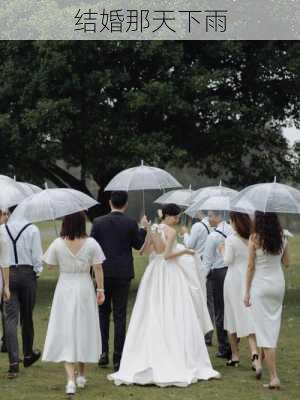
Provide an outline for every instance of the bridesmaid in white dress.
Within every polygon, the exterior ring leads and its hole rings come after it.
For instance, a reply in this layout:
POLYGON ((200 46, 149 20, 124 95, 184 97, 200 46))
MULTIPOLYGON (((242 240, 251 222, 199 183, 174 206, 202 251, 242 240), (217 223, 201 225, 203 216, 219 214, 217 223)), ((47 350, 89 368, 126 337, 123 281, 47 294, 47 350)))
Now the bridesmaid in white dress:
POLYGON ((252 227, 252 223, 248 214, 231 212, 230 217, 231 225, 233 229, 233 234, 226 239, 223 254, 224 261, 228 268, 224 284, 224 329, 228 332, 232 353, 231 360, 227 361, 227 366, 239 367, 239 351, 238 338, 248 337, 253 368, 256 372, 256 377, 260 380, 262 374, 261 363, 257 346, 253 319, 252 314, 250 309, 245 307, 244 302, 245 285, 249 252, 248 247, 248 243, 252 227))
POLYGON ((212 367, 204 339, 204 335, 212 326, 205 299, 197 272, 196 258, 193 251, 177 244, 176 239, 176 230, 172 227, 179 222, 180 208, 172 203, 163 207, 163 222, 155 233, 148 229, 145 249, 151 247, 154 252, 141 281, 135 304, 132 313, 123 352, 119 371, 108 376, 108 380, 113 380, 116 385, 127 384, 137 384, 144 385, 153 384, 161 387, 170 386, 184 387, 199 380, 206 380, 214 378, 220 378, 220 374, 212 367))
POLYGON ((75 394, 76 386, 82 388, 86 385, 85 370, 85 363, 97 363, 101 353, 101 341, 98 308, 105 300, 104 294, 102 264, 105 259, 103 252, 99 244, 92 238, 87 237, 86 230, 86 218, 84 212, 70 215, 64 218, 62 226, 61 237, 56 239, 50 246, 44 256, 44 261, 50 266, 58 266, 60 272, 53 300, 42 360, 53 362, 64 362, 68 381, 66 388, 66 394, 75 394), (93 266, 97 285, 96 294, 90 273, 90 266, 93 266), (78 367, 79 373, 75 384, 75 363, 79 363, 78 367))
POLYGON ((282 307, 285 290, 285 283, 282 265, 288 266, 288 255, 287 244, 284 238, 283 232, 277 215, 273 213, 267 213, 255 212, 254 233, 251 235, 249 243, 249 261, 246 281, 245 304, 251 310, 253 317, 254 325, 258 346, 262 348, 265 355, 265 359, 270 375, 270 383, 263 386, 273 389, 280 389, 280 381, 277 374, 276 365, 276 350, 281 324, 282 307))

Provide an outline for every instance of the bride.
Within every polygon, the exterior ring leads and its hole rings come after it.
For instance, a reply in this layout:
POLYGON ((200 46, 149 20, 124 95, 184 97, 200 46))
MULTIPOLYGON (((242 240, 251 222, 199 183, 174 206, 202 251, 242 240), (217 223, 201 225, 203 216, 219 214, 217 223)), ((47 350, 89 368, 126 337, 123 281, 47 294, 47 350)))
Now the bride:
POLYGON ((181 208, 174 204, 167 204, 162 211, 162 223, 149 229, 144 247, 144 251, 152 252, 149 263, 142 279, 132 313, 125 343, 119 371, 108 376, 108 380, 113 380, 116 385, 127 384, 138 384, 142 385, 153 384, 163 387, 172 385, 183 387, 200 380, 206 380, 214 378, 220 378, 220 374, 212 368, 208 352, 205 343, 204 336, 212 327, 201 282, 202 277, 199 275, 200 267, 194 252, 177 243, 175 226, 179 221, 181 208))

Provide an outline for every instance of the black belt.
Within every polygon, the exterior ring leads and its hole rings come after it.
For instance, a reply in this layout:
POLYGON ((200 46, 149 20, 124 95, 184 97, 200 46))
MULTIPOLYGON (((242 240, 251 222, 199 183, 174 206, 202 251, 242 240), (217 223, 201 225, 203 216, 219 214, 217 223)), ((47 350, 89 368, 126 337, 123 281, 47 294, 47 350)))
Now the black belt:
POLYGON ((34 267, 32 265, 22 264, 19 264, 15 265, 10 265, 10 268, 29 268, 33 269, 34 267))

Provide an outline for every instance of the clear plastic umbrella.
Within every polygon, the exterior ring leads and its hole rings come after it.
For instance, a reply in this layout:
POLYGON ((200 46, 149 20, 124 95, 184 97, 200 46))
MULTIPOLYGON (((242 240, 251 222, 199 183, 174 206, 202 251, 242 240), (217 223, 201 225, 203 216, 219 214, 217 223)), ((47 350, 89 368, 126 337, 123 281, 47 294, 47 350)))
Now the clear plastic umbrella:
POLYGON ((212 197, 220 197, 218 196, 224 197, 231 198, 235 196, 238 192, 236 190, 223 186, 222 186, 221 181, 219 186, 211 186, 199 189, 192 195, 190 200, 192 204, 184 212, 191 217, 194 218, 197 214, 202 208, 203 203, 208 199, 212 197))
POLYGON ((202 204, 199 204, 199 210, 204 211, 229 211, 230 209, 230 198, 226 196, 213 196, 203 201, 202 204))
POLYGON ((11 216, 11 220, 25 220, 31 222, 37 222, 50 220, 54 220, 73 213, 89 209, 89 208, 99 204, 97 201, 84 193, 73 189, 65 188, 55 188, 51 189, 46 189, 27 198, 20 204, 17 207, 11 216))
POLYGON ((282 213, 289 213, 300 214, 300 191, 288 185, 277 183, 275 176, 274 182, 257 184, 247 187, 237 194, 231 201, 231 209, 234 211, 242 211, 245 207, 245 201, 247 201, 253 208, 255 210, 267 213, 267 212, 282 213))
POLYGON ((9 182, 17 182, 17 186, 20 188, 22 188, 25 193, 29 196, 35 193, 42 191, 43 190, 39 187, 35 185, 25 182, 17 181, 16 178, 13 179, 5 175, 0 175, 0 182, 4 180, 4 181, 9 182))
POLYGON ((17 205, 27 197, 28 197, 28 192, 24 187, 23 185, 11 179, 5 179, 1 178, 0 181, 0 209, 4 209, 17 205))
POLYGON ((173 188, 178 188, 182 186, 171 174, 164 170, 159 168, 144 165, 143 160, 140 166, 127 169, 122 171, 115 176, 109 183, 106 187, 104 191, 113 191, 117 190, 132 191, 143 191, 143 210, 144 212, 145 206, 144 190, 161 190, 173 188))
POLYGON ((160 204, 164 205, 162 204, 174 203, 181 207, 188 207, 190 204, 190 198, 193 191, 190 187, 189 189, 182 189, 172 190, 165 193, 155 200, 154 203, 160 204))

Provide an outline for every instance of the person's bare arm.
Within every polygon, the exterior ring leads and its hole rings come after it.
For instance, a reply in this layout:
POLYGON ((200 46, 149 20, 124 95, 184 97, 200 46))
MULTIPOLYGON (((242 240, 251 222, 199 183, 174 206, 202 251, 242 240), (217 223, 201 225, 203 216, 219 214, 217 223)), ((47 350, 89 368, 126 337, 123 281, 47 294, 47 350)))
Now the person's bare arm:
POLYGON ((286 243, 282 257, 282 263, 286 269, 287 268, 289 267, 289 259, 288 244, 286 243))
POLYGON ((177 231, 173 230, 168 233, 166 243, 164 254, 164 255, 165 260, 168 260, 176 258, 186 254, 193 255, 196 253, 193 250, 187 249, 182 250, 174 253, 172 249, 176 238, 176 232, 177 231))
POLYGON ((7 268, 1 268, 2 272, 4 288, 4 301, 9 301, 10 299, 9 279, 9 268, 5 267, 7 268))
POLYGON ((102 264, 97 264, 93 265, 94 274, 96 282, 97 299, 97 303, 98 305, 102 305, 104 303, 105 299, 104 288, 104 284, 103 271, 102 264))
POLYGON ((149 255, 153 250, 153 246, 152 239, 150 222, 149 222, 146 228, 147 229, 147 233, 145 239, 145 241, 140 251, 139 252, 140 255, 145 255, 143 254, 149 255))
POLYGON ((253 237, 251 236, 249 240, 249 247, 248 245, 249 251, 248 266, 247 270, 246 279, 246 290, 244 299, 244 303, 247 308, 251 305, 250 300, 250 291, 253 278, 255 271, 255 265, 256 247, 255 242, 253 237))

